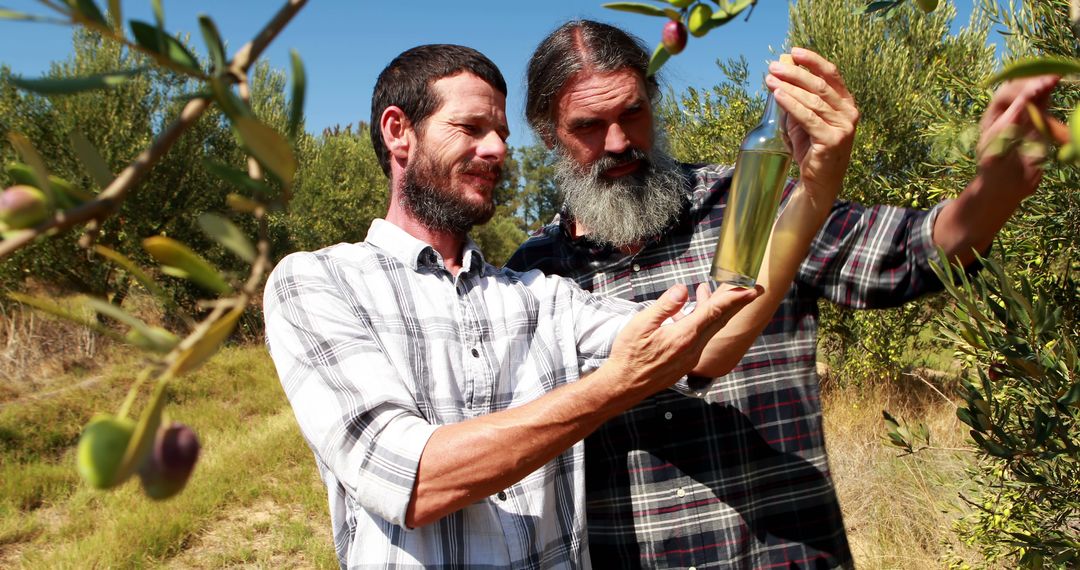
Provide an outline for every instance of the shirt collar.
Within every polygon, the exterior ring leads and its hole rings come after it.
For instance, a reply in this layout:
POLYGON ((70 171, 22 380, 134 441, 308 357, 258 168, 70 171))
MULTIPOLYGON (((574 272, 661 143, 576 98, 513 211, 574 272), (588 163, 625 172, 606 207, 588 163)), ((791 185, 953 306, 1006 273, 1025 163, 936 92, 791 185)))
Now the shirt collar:
MULTIPOLYGON (((366 237, 365 242, 385 251, 414 271, 424 267, 445 268, 441 255, 429 244, 415 237, 391 222, 377 217, 372 222, 366 237)), ((479 271, 485 262, 482 252, 472 238, 468 237, 465 243, 462 260, 462 272, 469 273, 479 271)))

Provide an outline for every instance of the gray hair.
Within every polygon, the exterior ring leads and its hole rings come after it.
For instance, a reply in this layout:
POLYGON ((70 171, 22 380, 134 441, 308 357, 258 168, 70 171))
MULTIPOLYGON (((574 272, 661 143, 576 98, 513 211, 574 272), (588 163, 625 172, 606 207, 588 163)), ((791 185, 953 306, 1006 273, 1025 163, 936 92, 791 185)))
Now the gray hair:
POLYGON ((631 68, 644 79, 650 101, 655 102, 659 96, 659 85, 655 76, 647 76, 650 55, 640 39, 614 26, 590 20, 573 20, 562 25, 545 38, 535 50, 528 64, 527 79, 526 118, 533 129, 546 143, 554 142, 554 102, 567 81, 580 71, 609 72, 631 68))

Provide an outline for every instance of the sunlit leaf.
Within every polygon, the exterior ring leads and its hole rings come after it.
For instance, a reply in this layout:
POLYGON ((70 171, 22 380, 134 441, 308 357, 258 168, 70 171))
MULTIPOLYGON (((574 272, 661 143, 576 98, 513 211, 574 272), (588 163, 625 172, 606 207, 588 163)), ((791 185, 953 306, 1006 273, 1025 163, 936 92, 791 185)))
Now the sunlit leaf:
POLYGON ((871 2, 863 6, 856 8, 852 13, 859 14, 869 14, 884 10, 886 11, 894 9, 901 3, 896 0, 889 0, 887 1, 879 1, 871 2))
POLYGON ((55 300, 45 297, 38 297, 15 292, 7 292, 6 295, 13 300, 22 304, 26 305, 53 316, 79 325, 97 330, 105 328, 99 325, 92 319, 87 316, 74 312, 69 308, 56 302, 55 300))
POLYGON ((78 158, 91 177, 100 188, 104 189, 113 181, 114 177, 106 162, 97 149, 86 137, 81 131, 76 128, 68 135, 72 146, 78 158))
POLYGON ((1069 124, 1071 139, 1073 141, 1074 149, 1076 144, 1080 144, 1080 104, 1078 104, 1070 114, 1069 124))
POLYGON ((247 105, 233 92, 231 86, 223 79, 219 77, 214 77, 209 82, 214 99, 221 108, 225 115, 234 120, 238 117, 245 116, 250 116, 251 112, 247 105))
POLYGON ((231 193, 226 196, 226 202, 229 207, 235 211, 242 213, 255 213, 261 206, 261 204, 243 196, 233 193, 231 193))
POLYGON ((227 66, 227 62, 223 43, 219 32, 215 24, 209 16, 202 14, 198 16, 200 27, 210 58, 215 70, 219 72, 225 70, 227 66))
POLYGON ((146 273, 134 262, 119 252, 105 246, 99 244, 94 246, 94 251, 119 266, 130 274, 153 295, 157 297, 164 297, 164 292, 154 279, 146 273))
POLYGON ((232 289, 218 271, 208 262, 185 245, 173 239, 163 236, 152 236, 143 241, 144 249, 163 266, 163 271, 171 268, 179 270, 183 276, 210 291, 221 294, 231 293, 232 289))
POLYGON ((287 140, 278 132, 252 117, 242 116, 234 119, 233 124, 240 136, 244 145, 256 159, 287 185, 291 184, 296 168, 295 158, 287 140))
POLYGON ((30 166, 37 184, 33 185, 46 192, 51 201, 55 201, 49 181, 48 171, 41 156, 29 140, 24 136, 15 132, 8 132, 8 139, 9 141, 26 164, 30 166))
POLYGON ((615 2, 601 5, 605 8, 626 12, 658 17, 669 18, 664 9, 651 5, 642 3, 630 2, 615 2))
POLYGON ((91 297, 84 298, 84 304, 99 314, 104 315, 135 330, 148 335, 151 334, 150 330, 150 326, 138 318, 119 307, 107 301, 91 297))
POLYGON ((130 26, 137 45, 146 50, 164 57, 166 61, 172 63, 178 70, 190 72, 201 75, 202 73, 196 58, 179 40, 163 32, 159 33, 158 28, 144 22, 132 20, 130 26))
POLYGON ((109 24, 97 5, 93 0, 75 0, 73 6, 86 20, 99 25, 108 29, 109 24))
POLYGON ((109 15, 111 19, 111 23, 114 31, 118 33, 122 33, 123 27, 123 21, 121 4, 120 0, 108 0, 109 10, 109 15))
POLYGON ((292 84, 288 121, 288 136, 295 141, 302 121, 306 87, 306 72, 302 61, 299 55, 295 50, 290 50, 290 58, 292 70, 292 84))
POLYGON ((664 47, 662 43, 657 45, 657 46, 652 55, 648 66, 647 75, 652 76, 656 74, 657 72, 671 56, 671 55, 664 47))
POLYGON ((253 263, 256 257, 256 249, 246 235, 234 224, 227 218, 219 214, 208 212, 198 216, 198 222, 202 230, 209 236, 248 263, 253 263))
POLYGON ((1045 56, 1044 57, 1030 58, 1018 60, 1007 66, 997 74, 985 81, 986 85, 993 85, 1007 80, 1048 74, 1065 75, 1080 73, 1080 59, 1045 56))
POLYGON ((69 22, 60 19, 36 15, 16 11, 5 9, 0 9, 0 20, 32 21, 36 22, 58 24, 68 24, 69 22))
POLYGON ((86 76, 65 78, 56 78, 46 77, 35 79, 30 79, 19 77, 12 77, 11 82, 18 87, 30 91, 46 95, 71 94, 91 90, 111 88, 120 86, 144 71, 144 67, 136 69, 110 72, 86 76))
POLYGON ((208 160, 204 160, 203 164, 207 171, 236 186, 247 189, 260 194, 267 194, 271 192, 272 188, 262 181, 253 179, 246 173, 218 162, 208 160))
POLYGON ((148 405, 140 416, 133 434, 127 448, 117 476, 121 481, 132 475, 142 462, 151 449, 161 420, 162 411, 166 402, 164 391, 167 384, 161 381, 156 387, 148 405))
POLYGON ((205 334, 193 346, 182 352, 171 368, 171 372, 177 376, 184 374, 196 368, 216 353, 222 344, 226 341, 236 325, 244 310, 244 306, 236 306, 218 320, 212 324, 205 334))

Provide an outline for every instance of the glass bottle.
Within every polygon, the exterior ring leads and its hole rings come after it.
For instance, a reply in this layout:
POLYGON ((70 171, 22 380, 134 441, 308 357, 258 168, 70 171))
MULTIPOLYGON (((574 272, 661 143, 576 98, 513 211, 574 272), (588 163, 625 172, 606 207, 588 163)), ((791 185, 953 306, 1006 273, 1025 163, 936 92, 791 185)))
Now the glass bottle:
MULTIPOLYGON (((791 154, 783 124, 784 112, 776 102, 773 93, 769 90, 762 119, 758 125, 748 133, 741 145, 727 200, 711 274, 714 281, 730 283, 742 287, 753 287, 760 269, 782 195, 791 161, 791 154)), ((780 57, 781 62, 793 65, 790 55, 785 54, 780 57)))

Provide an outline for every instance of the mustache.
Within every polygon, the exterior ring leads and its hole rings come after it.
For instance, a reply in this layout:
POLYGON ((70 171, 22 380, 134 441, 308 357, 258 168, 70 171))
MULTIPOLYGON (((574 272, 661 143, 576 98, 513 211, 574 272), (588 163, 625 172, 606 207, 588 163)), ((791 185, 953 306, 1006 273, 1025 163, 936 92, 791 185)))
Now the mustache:
POLYGON ((597 175, 610 169, 630 163, 640 161, 651 167, 651 161, 648 154, 636 148, 632 147, 622 152, 616 153, 609 152, 602 156, 593 164, 592 169, 593 173, 597 175))
POLYGON ((503 168, 499 165, 483 160, 471 160, 470 162, 463 164, 458 167, 459 172, 465 174, 484 176, 493 176, 497 181, 502 179, 503 175, 503 168))

